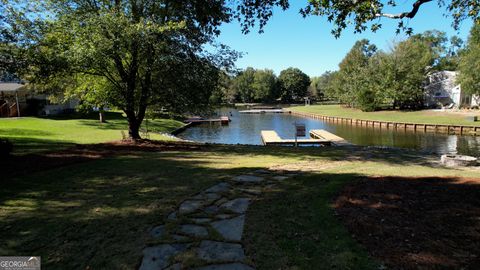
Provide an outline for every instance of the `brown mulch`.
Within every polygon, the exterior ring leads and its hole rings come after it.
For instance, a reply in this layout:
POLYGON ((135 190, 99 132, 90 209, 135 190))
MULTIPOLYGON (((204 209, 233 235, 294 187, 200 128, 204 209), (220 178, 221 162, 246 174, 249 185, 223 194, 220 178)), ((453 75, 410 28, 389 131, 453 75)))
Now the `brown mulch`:
POLYGON ((5 159, 0 161, 1 174, 2 178, 7 179, 13 177, 61 167, 77 163, 90 161, 110 156, 119 155, 127 155, 142 152, 151 152, 166 151, 187 150, 192 151, 201 149, 203 145, 194 143, 182 142, 167 142, 144 140, 134 141, 125 140, 99 144, 75 145, 74 147, 59 151, 39 153, 23 155, 12 155, 5 159))
POLYGON ((388 177, 386 178, 364 178, 346 187, 334 202, 335 210, 355 239, 363 245, 372 256, 382 262, 390 269, 480 269, 480 179, 436 178, 412 178, 388 177))

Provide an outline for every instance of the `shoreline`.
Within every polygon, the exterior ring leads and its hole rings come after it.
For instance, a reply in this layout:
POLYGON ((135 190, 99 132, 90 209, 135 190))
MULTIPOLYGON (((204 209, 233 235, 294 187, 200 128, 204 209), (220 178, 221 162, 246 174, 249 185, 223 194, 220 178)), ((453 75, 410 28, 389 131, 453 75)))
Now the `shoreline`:
POLYGON ((293 115, 309 118, 338 123, 344 123, 358 126, 374 127, 398 130, 412 130, 416 132, 419 131, 425 133, 441 133, 453 135, 480 136, 480 126, 457 125, 439 124, 417 123, 374 120, 358 119, 347 117, 342 117, 322 115, 314 113, 308 113, 295 111, 290 109, 285 111, 293 115))

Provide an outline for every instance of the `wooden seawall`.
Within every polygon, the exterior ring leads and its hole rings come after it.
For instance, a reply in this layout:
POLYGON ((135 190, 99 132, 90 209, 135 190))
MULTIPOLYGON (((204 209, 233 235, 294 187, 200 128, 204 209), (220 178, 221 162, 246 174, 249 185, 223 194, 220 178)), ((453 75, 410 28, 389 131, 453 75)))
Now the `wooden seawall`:
POLYGON ((409 130, 419 132, 443 133, 455 135, 465 135, 480 136, 480 126, 449 125, 441 124, 423 124, 415 123, 395 122, 385 121, 369 120, 365 120, 341 117, 325 116, 311 113, 307 113, 291 111, 290 113, 294 115, 302 117, 306 117, 326 121, 338 123, 344 123, 354 125, 369 127, 374 127, 390 129, 397 130, 409 130))

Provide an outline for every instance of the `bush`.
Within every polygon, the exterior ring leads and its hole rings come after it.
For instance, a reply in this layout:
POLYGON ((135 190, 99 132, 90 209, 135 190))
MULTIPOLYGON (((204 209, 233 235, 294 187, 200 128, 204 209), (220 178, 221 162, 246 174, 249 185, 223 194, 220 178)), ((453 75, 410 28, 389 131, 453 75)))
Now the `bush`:
POLYGON ((1 139, 0 137, 0 158, 4 158, 8 157, 13 150, 13 145, 10 141, 6 139, 1 139))

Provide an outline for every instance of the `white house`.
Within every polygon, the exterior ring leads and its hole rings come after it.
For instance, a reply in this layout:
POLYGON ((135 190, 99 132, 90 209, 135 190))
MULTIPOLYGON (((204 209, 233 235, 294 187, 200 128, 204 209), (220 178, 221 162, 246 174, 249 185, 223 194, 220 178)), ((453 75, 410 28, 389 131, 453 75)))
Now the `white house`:
POLYGON ((76 100, 69 101, 59 104, 53 103, 49 100, 47 95, 41 94, 35 94, 31 91, 27 89, 26 84, 15 82, 0 82, 0 117, 16 117, 23 116, 27 114, 51 115, 60 114, 75 109, 79 102, 76 100), (40 111, 32 112, 31 108, 33 103, 39 104, 40 111))
POLYGON ((480 96, 465 94, 462 90, 460 84, 456 83, 457 72, 453 71, 440 71, 432 73, 428 76, 425 88, 425 105, 429 107, 438 105, 455 107, 457 108, 465 106, 466 107, 478 106, 480 103, 480 96))

